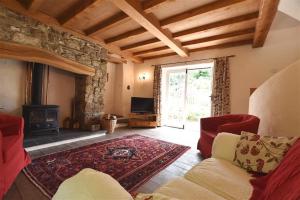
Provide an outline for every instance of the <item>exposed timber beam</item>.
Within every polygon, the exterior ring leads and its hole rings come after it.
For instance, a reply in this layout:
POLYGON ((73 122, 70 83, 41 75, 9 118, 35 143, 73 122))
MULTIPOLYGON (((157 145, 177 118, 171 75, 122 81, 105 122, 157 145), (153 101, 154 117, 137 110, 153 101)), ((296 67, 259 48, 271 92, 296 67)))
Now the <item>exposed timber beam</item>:
MULTIPOLYGON (((79 1, 74 4, 65 10, 61 15, 57 17, 57 20, 63 25, 67 23, 72 19, 77 16, 88 8, 95 2, 98 1, 96 0, 85 0, 83 1, 79 1)), ((102 0, 98 0, 99 1, 97 2, 101 1, 102 0)))
POLYGON ((131 31, 129 31, 125 33, 118 35, 117 36, 106 39, 105 38, 105 42, 109 44, 118 41, 128 38, 132 36, 134 36, 138 35, 142 33, 146 33, 148 31, 144 28, 142 27, 131 31))
POLYGON ((183 46, 188 46, 192 45, 197 44, 208 42, 215 41, 219 40, 226 39, 239 36, 252 34, 252 37, 255 30, 254 28, 248 28, 250 29, 241 30, 228 33, 218 35, 205 38, 197 39, 190 41, 182 42, 183 46))
POLYGON ((212 23, 189 29, 177 32, 173 34, 173 37, 177 38, 188 35, 198 33, 204 32, 218 28, 224 27, 227 26, 235 25, 235 24, 247 22, 251 20, 256 20, 258 17, 258 12, 253 12, 255 13, 252 13, 240 16, 227 19, 212 23))
POLYGON ((161 42, 159 39, 155 38, 154 38, 152 39, 151 39, 140 42, 128 45, 121 47, 121 50, 124 50, 133 49, 137 47, 145 46, 151 44, 153 44, 161 42))
MULTIPOLYGON (((159 22, 162 28, 166 28, 170 25, 176 23, 181 22, 181 21, 190 19, 192 17, 198 16, 209 12, 228 7, 229 6, 245 1, 246 0, 221 0, 223 1, 218 1, 202 6, 195 8, 179 14, 172 16, 162 20, 159 22)), ((121 37, 116 36, 116 37, 106 39, 109 41, 114 42, 138 35, 142 34, 146 32, 146 30, 137 32, 134 30, 132 31, 126 32, 120 35, 121 37)))
POLYGON ((15 59, 23 61, 34 62, 38 62, 51 65, 61 69, 79 74, 90 75, 94 75, 96 70, 92 67, 87 66, 57 55, 43 49, 38 48, 29 46, 30 45, 22 45, 14 43, 0 41, 0 58, 4 58, 15 59))
POLYGON ((146 29, 156 37, 161 40, 164 44, 168 46, 179 55, 183 57, 187 57, 188 55, 187 51, 181 46, 180 42, 177 41, 173 39, 170 33, 166 30, 161 28, 159 22, 154 16, 150 16, 145 13, 140 4, 139 0, 109 0, 112 2, 120 9, 124 12, 143 27, 146 29))
MULTIPOLYGON (((248 35, 252 35, 252 37, 255 30, 254 28, 250 28, 248 29, 242 30, 218 35, 194 40, 184 42, 181 44, 185 47, 192 45, 198 44, 215 41, 231 38, 239 36, 248 35)), ((133 55, 138 56, 147 54, 159 51, 161 51, 169 49, 167 46, 162 46, 164 47, 160 47, 146 50, 133 53, 133 55)))
MULTIPOLYGON (((246 40, 243 40, 235 42, 231 42, 217 45, 210 46, 199 48, 189 50, 190 53, 202 51, 206 50, 217 49, 229 48, 232 47, 246 45, 252 44, 253 40, 252 39, 248 40, 250 39, 246 40)), ((158 58, 170 56, 172 56, 177 55, 174 53, 169 53, 165 54, 152 56, 142 57, 143 60, 148 60, 158 58)))
POLYGON ((25 8, 27 8, 29 10, 34 12, 38 10, 44 2, 46 0, 31 0, 25 1, 19 0, 21 4, 25 6, 25 8))
MULTIPOLYGON (((200 34, 203 32, 205 32, 218 28, 235 25, 235 24, 247 22, 252 20, 253 21, 257 19, 258 17, 258 12, 248 14, 239 16, 227 19, 212 23, 197 27, 173 33, 173 37, 176 39, 181 38, 179 37, 185 36, 196 33, 200 34)), ((134 49, 134 48, 148 45, 153 44, 160 42, 158 39, 154 38, 152 39, 151 39, 128 45, 121 47, 122 50, 125 50, 134 49)))
MULTIPOLYGON (((121 11, 122 12, 119 12, 105 20, 94 25, 85 30, 85 33, 88 35, 96 35, 99 33, 114 27, 118 25, 122 24, 130 20, 130 17, 128 15, 121 11)), ((166 1, 167 0, 148 0, 144 2, 143 1, 142 7, 147 14, 153 7, 154 7, 166 1)))
POLYGON ((280 0, 261 0, 260 8, 259 13, 259 17, 256 24, 256 29, 253 42, 253 46, 254 48, 263 46, 269 31, 272 23, 277 12, 279 1, 280 0))

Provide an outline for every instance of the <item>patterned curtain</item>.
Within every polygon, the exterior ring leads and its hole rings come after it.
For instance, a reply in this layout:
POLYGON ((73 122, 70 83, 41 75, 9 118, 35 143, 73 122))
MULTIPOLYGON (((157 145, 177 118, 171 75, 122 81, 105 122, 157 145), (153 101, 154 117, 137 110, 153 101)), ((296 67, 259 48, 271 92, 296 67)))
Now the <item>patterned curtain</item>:
POLYGON ((212 116, 217 116, 227 114, 231 113, 230 112, 230 78, 229 61, 228 57, 223 57, 219 58, 216 58, 215 61, 214 71, 213 75, 213 79, 212 100, 211 110, 212 116))
POLYGON ((153 90, 154 104, 154 111, 156 115, 157 113, 157 120, 158 126, 161 126, 161 83, 162 71, 162 67, 158 65, 156 67, 155 65, 154 74, 153 90))

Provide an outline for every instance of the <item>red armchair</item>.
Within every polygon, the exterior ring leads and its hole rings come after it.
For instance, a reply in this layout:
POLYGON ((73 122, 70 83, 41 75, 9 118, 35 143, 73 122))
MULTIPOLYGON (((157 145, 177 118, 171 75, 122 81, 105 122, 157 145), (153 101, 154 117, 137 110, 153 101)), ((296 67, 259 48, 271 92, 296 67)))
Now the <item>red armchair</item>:
POLYGON ((30 158, 27 153, 23 147, 23 132, 24 122, 22 117, 11 116, 3 114, 0 114, 0 199, 2 199, 4 195, 8 190, 14 181, 19 172, 28 164, 30 163, 30 158))
POLYGON ((241 134, 242 131, 252 132, 253 133, 257 133, 260 120, 255 116, 245 114, 241 114, 241 115, 236 114, 234 115, 227 115, 214 117, 204 118, 201 119, 200 122, 201 133, 200 138, 198 142, 197 148, 201 151, 201 155, 205 158, 207 158, 211 156, 211 152, 212 146, 214 139, 218 133, 223 132, 227 132, 237 134, 241 134))

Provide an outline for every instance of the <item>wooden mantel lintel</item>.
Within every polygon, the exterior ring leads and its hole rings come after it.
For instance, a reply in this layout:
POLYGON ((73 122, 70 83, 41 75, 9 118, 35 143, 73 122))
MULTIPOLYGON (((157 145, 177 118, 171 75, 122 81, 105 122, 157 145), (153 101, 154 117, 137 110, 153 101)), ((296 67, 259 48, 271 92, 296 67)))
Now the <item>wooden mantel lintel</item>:
POLYGON ((31 62, 37 62, 50 65, 54 67, 58 68, 75 73, 79 74, 88 75, 95 75, 95 69, 93 68, 59 56, 45 50, 25 45, 15 44, 17 43, 6 42, 0 41, 0 58, 16 59, 19 60, 31 62))

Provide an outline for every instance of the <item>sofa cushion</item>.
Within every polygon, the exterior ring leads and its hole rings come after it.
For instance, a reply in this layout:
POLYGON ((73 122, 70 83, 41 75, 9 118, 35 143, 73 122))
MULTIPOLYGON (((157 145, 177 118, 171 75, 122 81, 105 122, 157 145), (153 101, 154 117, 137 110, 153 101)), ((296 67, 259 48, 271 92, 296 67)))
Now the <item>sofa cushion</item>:
POLYGON ((212 157, 222 159, 233 162, 235 154, 237 143, 238 143, 240 139, 240 135, 233 134, 229 133, 222 132, 217 135, 214 141, 212 148, 212 157))
POLYGON ((179 200, 179 199, 171 197, 169 197, 159 193, 153 193, 149 194, 139 193, 135 198, 135 200, 179 200))
POLYGON ((185 174, 186 179, 195 183, 225 198, 225 199, 240 200, 248 199, 251 195, 252 191, 252 187, 249 181, 251 177, 245 170, 238 167, 234 165, 230 162, 222 159, 210 158, 203 161, 194 167, 185 174))
POLYGON ((251 172, 268 173, 276 168, 282 159, 285 154, 298 138, 299 137, 283 137, 265 136, 261 136, 251 133, 246 132, 242 132, 239 143, 238 141, 235 154, 234 163, 238 166, 244 168, 251 172))
POLYGON ((58 190, 51 200, 98 200, 102 199, 109 200, 134 200, 131 196, 117 181, 110 176, 104 173, 91 169, 86 168, 82 170, 74 176, 66 180, 59 186, 58 190))
POLYGON ((178 178, 169 182, 158 189, 154 192, 157 193, 162 194, 168 197, 173 200, 173 199, 188 200, 225 200, 224 198, 208 190, 207 189, 187 180, 184 178, 178 178))

